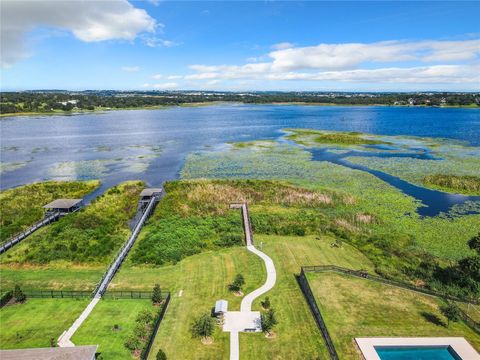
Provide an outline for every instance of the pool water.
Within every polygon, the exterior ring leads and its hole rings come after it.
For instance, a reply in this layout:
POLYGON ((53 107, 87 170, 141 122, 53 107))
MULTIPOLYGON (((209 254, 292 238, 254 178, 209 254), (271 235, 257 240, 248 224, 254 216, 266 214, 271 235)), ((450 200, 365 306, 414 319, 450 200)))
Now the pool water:
POLYGON ((374 347, 381 360, 462 360, 450 346, 438 346, 432 347, 428 346, 418 347, 399 347, 389 346, 381 347, 374 347))

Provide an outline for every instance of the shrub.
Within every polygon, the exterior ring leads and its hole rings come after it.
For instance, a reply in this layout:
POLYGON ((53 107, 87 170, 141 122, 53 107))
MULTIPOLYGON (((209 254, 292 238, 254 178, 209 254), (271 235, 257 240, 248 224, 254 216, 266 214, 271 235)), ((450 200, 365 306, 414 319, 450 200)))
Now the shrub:
POLYGON ((262 331, 268 334, 270 334, 270 332, 273 328, 278 322, 276 316, 275 310, 272 308, 267 311, 261 314, 261 325, 262 331))
POLYGON ((237 274, 234 280, 231 284, 228 285, 228 288, 230 291, 237 292, 241 291, 242 288, 245 283, 245 282, 244 278, 242 274, 237 274))
POLYGON ((212 335, 214 331, 214 321, 212 317, 207 313, 206 313, 193 320, 191 325, 191 329, 192 337, 197 338, 204 338, 208 337, 212 335))
POLYGON ((266 297, 264 301, 261 302, 262 307, 265 309, 269 309, 271 305, 270 302, 269 297, 266 297))
POLYGON ((156 356, 156 360, 167 360, 167 357, 165 353, 162 349, 158 349, 160 350, 158 351, 156 356))
POLYGON ((441 307, 441 311, 446 318, 447 318, 448 322, 447 326, 449 326, 450 322, 450 321, 455 322, 457 322, 460 318, 460 310, 457 305, 453 304, 454 303, 449 303, 448 305, 441 307))
POLYGON ((13 293, 13 297, 15 298, 15 302, 23 302, 26 300, 26 296, 20 288, 20 286, 19 285, 15 285, 13 293))
POLYGON ((153 304, 157 305, 161 303, 162 302, 162 298, 161 289, 159 284, 155 284, 155 285, 152 292, 152 300, 153 304))
POLYGON ((1 296, 0 301, 0 308, 6 305, 13 297, 13 293, 12 291, 8 291, 1 296))

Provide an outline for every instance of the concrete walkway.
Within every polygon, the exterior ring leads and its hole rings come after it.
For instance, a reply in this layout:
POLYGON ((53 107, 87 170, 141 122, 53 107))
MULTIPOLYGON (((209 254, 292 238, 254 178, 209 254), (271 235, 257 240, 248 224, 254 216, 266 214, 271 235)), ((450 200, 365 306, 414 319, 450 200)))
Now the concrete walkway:
POLYGON ((78 329, 81 325, 86 319, 99 301, 101 297, 95 297, 88 305, 84 310, 80 316, 76 319, 72 326, 59 337, 58 342, 59 347, 71 347, 75 346, 71 340, 70 340, 73 335, 78 329))
POLYGON ((258 256, 264 261, 267 274, 267 279, 263 285, 245 296, 242 300, 241 305, 240 312, 227 312, 225 315, 225 323, 223 327, 224 331, 230 332, 230 360, 239 360, 239 332, 250 331, 261 332, 260 316, 260 312, 251 310, 253 301, 273 288, 276 282, 276 272, 274 264, 271 258, 261 251, 255 248, 253 244, 253 239, 249 217, 247 204, 233 204, 230 208, 241 208, 247 246, 247 250, 258 256))
POLYGON ((248 250, 258 256, 264 261, 266 269, 267 274, 267 278, 264 284, 259 288, 248 294, 242 299, 240 312, 246 312, 251 311, 251 307, 254 300, 267 292, 275 286, 276 280, 276 272, 274 264, 271 258, 264 253, 255 248, 252 244, 246 247, 248 250))

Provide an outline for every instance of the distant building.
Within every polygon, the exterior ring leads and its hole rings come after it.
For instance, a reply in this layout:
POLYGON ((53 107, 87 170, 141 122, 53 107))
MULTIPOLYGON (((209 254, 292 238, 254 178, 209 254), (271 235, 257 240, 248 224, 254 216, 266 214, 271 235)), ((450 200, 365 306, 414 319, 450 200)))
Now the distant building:
POLYGON ((62 104, 64 106, 68 104, 76 105, 78 102, 78 100, 67 100, 69 101, 60 102, 60 104, 62 104))
POLYGON ((23 349, 13 350, 0 350, 0 359, 3 360, 95 360, 96 358, 97 345, 90 345, 88 346, 62 347, 40 348, 23 349))

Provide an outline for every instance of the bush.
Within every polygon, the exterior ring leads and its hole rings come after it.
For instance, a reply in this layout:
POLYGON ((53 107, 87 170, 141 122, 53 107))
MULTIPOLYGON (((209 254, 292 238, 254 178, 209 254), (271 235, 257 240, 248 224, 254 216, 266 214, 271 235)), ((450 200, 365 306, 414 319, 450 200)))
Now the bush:
POLYGON ((0 308, 6 305, 13 297, 13 293, 12 291, 8 291, 1 296, 0 301, 0 308))
POLYGON ((234 280, 231 284, 228 285, 228 288, 230 291, 237 292, 241 291, 242 288, 245 283, 245 282, 244 278, 242 274, 237 274, 234 280))
POLYGON ((200 338, 205 338, 210 336, 213 334, 215 325, 212 317, 207 313, 206 313, 193 320, 191 325, 191 329, 192 337, 197 338, 202 337, 200 338))
POLYGON ((161 303, 162 302, 162 298, 161 289, 159 284, 155 284, 155 285, 152 292, 152 300, 153 304, 157 305, 161 303))
POLYGON ((156 356, 156 360, 167 360, 167 357, 165 353, 162 349, 158 349, 160 350, 158 351, 156 356))
POLYGON ((13 293, 13 297, 15 298, 15 302, 23 302, 26 300, 26 296, 20 288, 19 285, 15 285, 15 287, 13 293))

